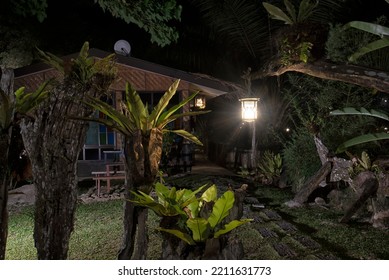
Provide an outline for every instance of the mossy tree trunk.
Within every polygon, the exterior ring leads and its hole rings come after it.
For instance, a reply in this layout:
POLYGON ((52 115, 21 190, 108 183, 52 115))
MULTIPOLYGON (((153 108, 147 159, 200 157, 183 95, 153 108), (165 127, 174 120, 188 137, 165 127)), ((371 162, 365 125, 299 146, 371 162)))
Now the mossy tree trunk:
POLYGON ((138 130, 130 137, 125 137, 124 142, 124 147, 126 170, 126 199, 124 207, 124 231, 122 245, 117 258, 122 260, 129 259, 146 259, 147 255, 148 237, 146 222, 148 210, 145 208, 136 206, 130 201, 133 197, 131 191, 136 191, 140 190, 146 193, 150 193, 158 172, 162 153, 162 131, 157 128, 152 128, 147 135, 142 134, 142 130, 138 130), (137 241, 135 239, 137 233, 137 241))
POLYGON ((76 166, 78 157, 85 141, 87 127, 87 123, 83 121, 76 121, 68 118, 69 116, 76 117, 88 117, 93 110, 77 100, 87 95, 94 96, 100 96, 107 91, 113 78, 102 75, 97 75, 88 82, 82 85, 72 78, 67 78, 59 85, 53 88, 48 99, 36 110, 33 118, 23 119, 21 126, 21 131, 25 145, 31 161, 34 180, 34 184, 36 188, 35 216, 34 239, 39 259, 66 259, 68 254, 69 239, 74 227, 74 217, 77 195, 77 171, 76 166))
MULTIPOLYGON (((8 229, 8 211, 7 207, 8 199, 8 189, 10 182, 10 175, 8 155, 10 143, 11 135, 11 126, 3 128, 0 125, 0 260, 5 259, 5 255, 7 239, 8 229)), ((0 69, 0 85, 1 89, 7 96, 11 97, 11 102, 14 103, 13 92, 13 76, 14 78, 13 70, 9 69, 0 69)), ((4 101, 0 99, 0 102, 4 102, 4 101)))

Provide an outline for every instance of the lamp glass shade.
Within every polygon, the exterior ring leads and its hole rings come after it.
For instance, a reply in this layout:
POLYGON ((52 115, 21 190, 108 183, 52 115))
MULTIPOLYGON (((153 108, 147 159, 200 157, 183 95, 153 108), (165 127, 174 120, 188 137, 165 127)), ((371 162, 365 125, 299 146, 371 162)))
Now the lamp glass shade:
POLYGON ((241 102, 242 108, 242 120, 247 122, 251 122, 256 120, 258 116, 257 107, 257 103, 259 100, 259 98, 243 98, 238 100, 241 102))
POLYGON ((201 96, 199 96, 195 98, 195 107, 199 109, 204 109, 206 106, 206 102, 205 97, 201 96))

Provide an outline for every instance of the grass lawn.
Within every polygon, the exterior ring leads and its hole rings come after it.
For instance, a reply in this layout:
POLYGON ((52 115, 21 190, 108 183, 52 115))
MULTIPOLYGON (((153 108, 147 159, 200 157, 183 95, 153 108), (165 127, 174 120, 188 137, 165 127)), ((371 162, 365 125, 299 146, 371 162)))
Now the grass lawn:
MULTIPOLYGON (((122 235, 123 201, 119 200, 113 200, 111 201, 78 205, 76 213, 75 229, 71 237, 69 252, 69 259, 84 260, 93 259, 91 260, 115 259, 121 242, 122 235)), ((34 246, 33 235, 33 211, 32 207, 27 207, 19 213, 11 214, 9 221, 9 233, 7 246, 6 259, 17 260, 36 259, 36 250, 34 246)), ((152 241, 150 244, 150 258, 158 258, 160 250, 159 246, 155 244, 158 240, 156 233, 152 232, 150 233, 152 241)), ((157 217, 150 211, 150 223, 152 227, 156 226, 157 217)))
MULTIPOLYGON (((297 234, 290 234, 281 229, 276 221, 268 220, 262 212, 258 212, 258 217, 264 221, 261 225, 255 225, 247 224, 234 231, 242 240, 245 251, 245 259, 281 259, 274 249, 274 244, 282 242, 299 254, 295 258, 288 259, 317 259, 317 255, 324 250, 341 259, 389 259, 389 232, 372 228, 369 224, 355 223, 347 225, 337 223, 342 214, 329 210, 316 207, 308 207, 296 209, 289 209, 282 204, 291 198, 292 194, 287 190, 260 186, 255 193, 259 200, 281 215, 283 219, 298 228, 297 234), (322 245, 320 251, 309 251, 296 241, 296 236, 302 234, 306 235, 322 245), (264 238, 255 226, 265 227, 276 233, 277 238, 264 238)), ((86 260, 115 259, 121 242, 122 234, 122 218, 123 214, 122 207, 123 201, 117 200, 77 205, 75 228, 71 238, 69 253, 69 259, 86 260)), ((30 206, 17 213, 11 214, 9 222, 9 231, 6 258, 12 260, 36 259, 36 252, 33 240, 33 210, 30 206)), ((154 230, 158 225, 159 218, 153 212, 149 210, 149 244, 148 259, 158 259, 161 254, 161 239, 159 233, 154 230)))

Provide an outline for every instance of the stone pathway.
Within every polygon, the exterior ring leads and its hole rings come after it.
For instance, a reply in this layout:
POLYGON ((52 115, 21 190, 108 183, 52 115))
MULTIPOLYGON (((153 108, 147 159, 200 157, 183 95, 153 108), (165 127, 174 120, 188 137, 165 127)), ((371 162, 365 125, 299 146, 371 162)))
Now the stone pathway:
POLYGON ((266 246, 266 250, 271 250, 270 255, 274 256, 275 259, 285 260, 308 259, 316 259, 335 260, 339 259, 333 252, 329 251, 320 244, 320 241, 315 240, 293 223, 284 219, 281 214, 274 210, 266 207, 253 209, 248 201, 254 202, 256 198, 246 198, 245 205, 244 218, 249 218, 253 219, 252 226, 260 235, 264 240, 262 241, 263 247, 266 246))

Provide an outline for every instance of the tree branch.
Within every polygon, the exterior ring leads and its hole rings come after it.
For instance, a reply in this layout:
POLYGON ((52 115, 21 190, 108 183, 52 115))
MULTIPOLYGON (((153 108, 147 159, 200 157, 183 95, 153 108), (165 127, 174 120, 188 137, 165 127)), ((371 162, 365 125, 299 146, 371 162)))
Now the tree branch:
POLYGON ((350 83, 368 88, 372 88, 382 92, 389 93, 389 73, 381 70, 372 69, 360 66, 352 65, 339 65, 319 60, 312 63, 299 63, 287 66, 270 67, 270 68, 254 72, 251 73, 251 80, 260 79, 269 76, 279 76, 287 72, 298 72, 323 79, 340 81, 350 83))

